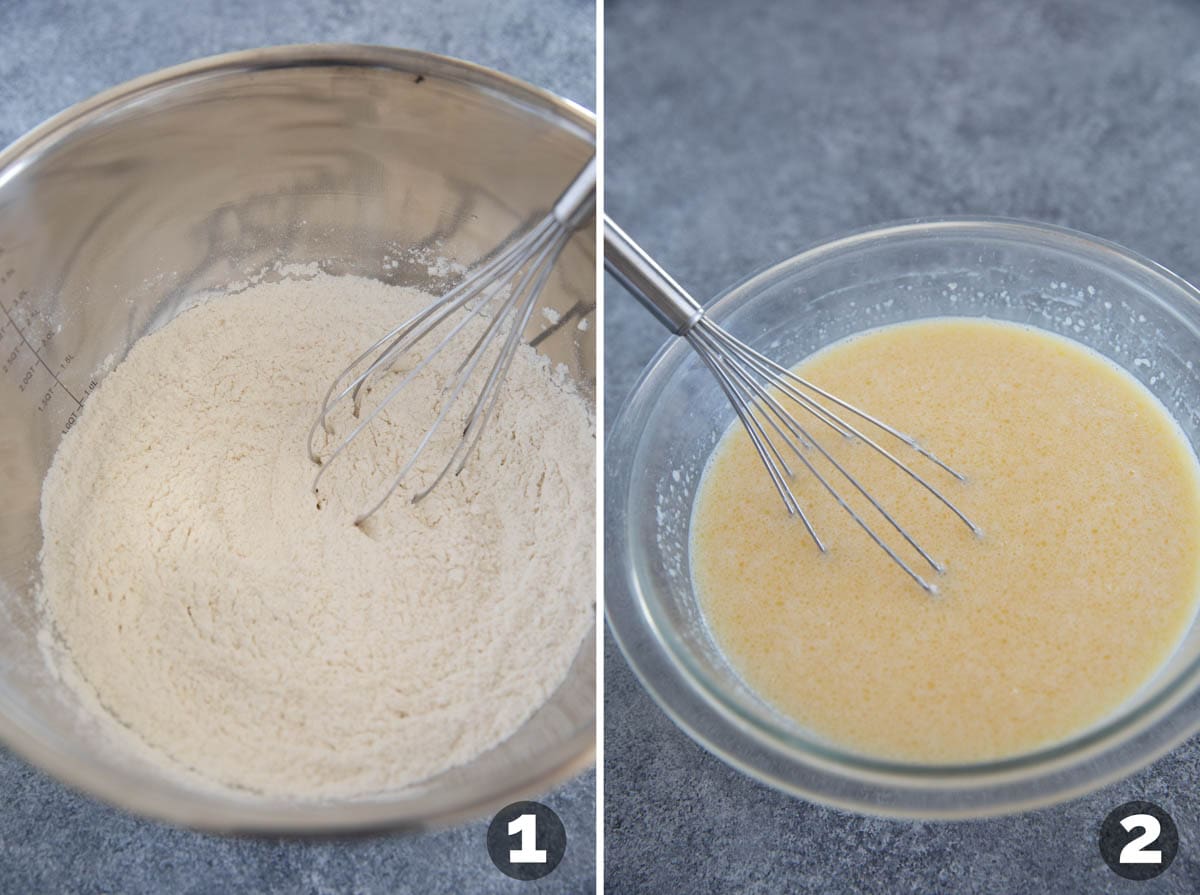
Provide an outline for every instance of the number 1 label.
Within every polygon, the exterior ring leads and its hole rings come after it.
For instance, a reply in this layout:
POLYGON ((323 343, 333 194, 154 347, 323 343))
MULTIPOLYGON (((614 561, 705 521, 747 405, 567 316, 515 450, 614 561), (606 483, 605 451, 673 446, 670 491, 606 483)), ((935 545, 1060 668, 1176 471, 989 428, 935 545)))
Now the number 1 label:
POLYGON ((553 810, 541 803, 530 801, 514 802, 500 810, 493 818, 487 830, 486 845, 490 857, 495 866, 506 875, 518 880, 531 881, 547 876, 555 870, 566 853, 567 836, 563 822, 553 810))
POLYGON ((509 861, 514 864, 544 864, 547 860, 547 854, 545 850, 536 848, 536 815, 530 813, 521 815, 508 823, 507 829, 510 836, 520 835, 520 847, 509 852, 509 861))

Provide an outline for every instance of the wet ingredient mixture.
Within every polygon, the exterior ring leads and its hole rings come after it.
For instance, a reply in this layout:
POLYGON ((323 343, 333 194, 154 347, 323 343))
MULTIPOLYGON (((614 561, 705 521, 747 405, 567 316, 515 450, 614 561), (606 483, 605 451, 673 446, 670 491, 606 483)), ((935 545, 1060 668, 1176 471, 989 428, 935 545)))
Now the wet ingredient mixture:
MULTIPOLYGON (((593 618, 594 432, 586 404, 546 360, 525 346, 516 354, 499 407, 471 464, 415 507, 401 491, 360 529, 351 523, 373 487, 389 479, 420 432, 455 359, 444 354, 387 413, 380 428, 359 439, 317 502, 310 489, 315 469, 304 450, 308 429, 331 378, 367 345, 430 301, 429 296, 364 279, 323 276, 268 284, 205 301, 139 341, 93 395, 78 425, 63 439, 43 488, 42 601, 82 688, 164 758, 222 784, 286 796, 343 796, 393 790, 467 761, 511 735, 561 683, 593 618)), ((439 438, 457 438, 452 424, 439 438)))
POLYGON ((1200 479, 1192 450, 1163 407, 1132 377, 1076 343, 1029 328, 989 321, 944 319, 883 328, 829 347, 797 367, 802 376, 912 434, 971 479, 965 486, 916 461, 986 533, 980 540, 931 497, 867 448, 824 432, 822 440, 948 569, 932 598, 903 574, 808 475, 798 473, 793 487, 831 551, 821 557, 798 521, 787 516, 744 431, 732 427, 715 451, 695 502, 691 551, 694 579, 714 637, 743 679, 770 704, 828 742, 873 756, 920 762, 967 762, 1015 755, 1067 738, 1110 714, 1150 679, 1175 648, 1196 612, 1200 583, 1200 479))

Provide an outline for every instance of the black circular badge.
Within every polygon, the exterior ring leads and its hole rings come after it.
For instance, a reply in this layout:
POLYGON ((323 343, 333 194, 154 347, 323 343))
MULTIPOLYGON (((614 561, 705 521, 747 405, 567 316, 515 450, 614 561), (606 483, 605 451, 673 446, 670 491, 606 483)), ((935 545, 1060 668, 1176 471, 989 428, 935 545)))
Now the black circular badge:
POLYGON ((1099 848, 1102 856, 1112 871, 1127 879, 1141 881, 1153 878, 1164 872, 1176 857, 1179 841, 1178 830, 1171 816, 1159 806, 1150 802, 1136 800, 1125 803, 1109 813, 1100 827, 1099 848))
POLYGON ((561 820, 553 810, 539 802, 523 801, 510 804, 496 814, 487 829, 486 843, 489 856, 498 869, 510 877, 527 881, 539 879, 551 873, 562 860, 566 849, 566 832, 561 820))

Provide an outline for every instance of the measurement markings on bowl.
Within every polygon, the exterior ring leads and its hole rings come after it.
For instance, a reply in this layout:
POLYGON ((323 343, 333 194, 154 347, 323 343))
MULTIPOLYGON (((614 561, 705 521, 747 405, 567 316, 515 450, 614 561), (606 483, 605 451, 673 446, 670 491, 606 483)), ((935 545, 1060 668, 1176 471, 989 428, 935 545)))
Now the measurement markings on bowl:
MULTIPOLYGON (((23 305, 27 305, 30 293, 22 289, 13 300, 0 299, 0 373, 14 383, 18 391, 30 397, 39 413, 55 413, 61 418, 61 431, 65 434, 74 424, 86 398, 97 386, 97 380, 92 377, 81 391, 72 390, 62 379, 75 359, 75 354, 68 353, 56 358, 48 353, 58 330, 48 326, 39 336, 30 313, 22 315, 23 305), (22 316, 26 317, 23 324, 17 319, 22 316)), ((0 287, 9 281, 16 271, 10 268, 0 272, 0 287)))

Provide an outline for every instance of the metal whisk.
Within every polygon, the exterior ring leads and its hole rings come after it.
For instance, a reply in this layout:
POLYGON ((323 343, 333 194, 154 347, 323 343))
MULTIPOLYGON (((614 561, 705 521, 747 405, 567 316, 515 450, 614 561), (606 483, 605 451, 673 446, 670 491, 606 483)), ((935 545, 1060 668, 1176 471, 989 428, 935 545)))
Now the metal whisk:
POLYGON ((716 378, 750 438, 789 514, 798 516, 817 547, 824 553, 827 549, 788 483, 794 474, 785 457, 794 456, 881 549, 924 590, 935 594, 938 588, 919 573, 855 510, 831 480, 843 481, 862 496, 935 572, 944 572, 944 565, 932 557, 842 463, 838 461, 782 402, 786 401, 842 437, 857 439, 878 453, 934 496, 978 536, 982 531, 953 503, 919 473, 862 429, 870 427, 892 438, 962 482, 965 478, 908 435, 811 383, 730 335, 707 316, 703 308, 606 215, 604 222, 605 267, 669 329, 689 342, 716 378), (813 461, 829 466, 824 474, 813 461), (861 422, 848 422, 847 415, 861 422))
POLYGON ((354 520, 357 525, 374 514, 410 474, 449 413, 463 395, 474 372, 495 341, 502 338, 499 351, 467 415, 461 437, 435 479, 412 497, 414 504, 428 495, 453 467, 456 475, 466 464, 496 406, 507 371, 544 286, 563 248, 594 207, 596 164, 594 157, 539 221, 498 248, 457 285, 409 319, 390 330, 350 363, 331 383, 308 435, 309 457, 320 466, 312 485, 315 494, 327 470, 396 397, 443 351, 459 343, 471 344, 459 366, 443 388, 436 417, 380 498, 354 520), (362 406, 373 382, 394 368, 403 356, 445 323, 449 328, 412 368, 406 371, 366 413, 362 406), (336 407, 351 401, 355 425, 325 458, 317 449, 317 432, 333 433, 330 418, 336 407), (461 333, 476 317, 486 322, 483 332, 472 344, 461 333))

